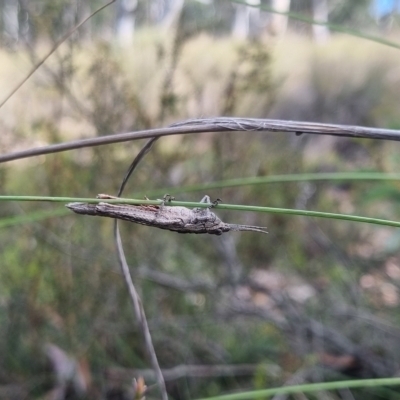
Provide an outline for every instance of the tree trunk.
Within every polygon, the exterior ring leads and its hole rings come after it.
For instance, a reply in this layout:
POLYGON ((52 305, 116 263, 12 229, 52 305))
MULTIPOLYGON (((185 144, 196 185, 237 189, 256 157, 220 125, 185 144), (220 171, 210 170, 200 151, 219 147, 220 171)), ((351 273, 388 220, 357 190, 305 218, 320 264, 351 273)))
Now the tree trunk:
POLYGON ((234 22, 232 30, 232 34, 233 36, 241 39, 245 39, 249 37, 249 35, 253 36, 257 36, 259 34, 260 26, 260 7, 261 0, 248 0, 247 2, 253 6, 239 5, 236 6, 236 10, 234 22))
MULTIPOLYGON (((313 0, 313 19, 319 22, 328 23, 328 0, 313 0)), ((330 32, 328 27, 323 25, 317 25, 313 24, 313 34, 314 40, 318 43, 323 43, 330 39, 330 32)))
POLYGON ((119 43, 124 45, 128 45, 132 43, 134 33, 135 25, 135 12, 138 4, 138 0, 119 0, 117 3, 117 10, 116 33, 117 39, 119 43))
POLYGON ((14 0, 4 0, 3 11, 3 24, 5 43, 9 46, 13 46, 17 44, 19 39, 19 25, 18 12, 19 8, 18 1, 14 0))
MULTIPOLYGON (((286 33, 288 24, 288 16, 279 14, 272 14, 270 22, 268 29, 271 34, 278 36, 282 36, 286 33)), ((289 0, 272 0, 272 9, 281 13, 286 13, 290 11, 290 7, 291 1, 289 0)))

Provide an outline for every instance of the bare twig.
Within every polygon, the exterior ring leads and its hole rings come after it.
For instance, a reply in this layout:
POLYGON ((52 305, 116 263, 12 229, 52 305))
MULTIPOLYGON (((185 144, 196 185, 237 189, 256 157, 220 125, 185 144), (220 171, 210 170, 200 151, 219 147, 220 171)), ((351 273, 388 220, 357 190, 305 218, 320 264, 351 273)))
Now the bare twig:
MULTIPOLYGON (((308 377, 312 375, 313 369, 311 368, 301 368, 301 369, 297 371, 287 380, 286 380, 282 386, 301 385, 299 384, 305 383, 308 378, 308 377)), ((289 396, 286 394, 278 394, 273 397, 272 400, 286 400, 289 396)))
POLYGON ((121 196, 126 184, 134 170, 143 158, 150 150, 153 145, 158 139, 159 138, 155 137, 149 140, 141 150, 135 158, 129 167, 125 176, 120 186, 119 190, 117 194, 117 198, 121 196))
MULTIPOLYGON (((205 378, 233 376, 249 376, 265 368, 265 370, 273 369, 273 366, 253 364, 240 364, 238 365, 179 365, 172 368, 162 370, 162 372, 166 381, 176 380, 184 377, 191 378, 205 378)), ((143 377, 146 382, 151 381, 155 379, 154 371, 149 369, 127 369, 116 367, 107 368, 106 375, 113 380, 124 381, 132 380, 133 377, 143 377)))
POLYGON ((114 231, 115 238, 118 252, 119 260, 123 275, 128 288, 129 293, 134 309, 136 317, 144 337, 146 349, 149 355, 150 359, 161 393, 163 400, 168 400, 164 378, 158 362, 151 336, 144 310, 141 300, 133 283, 123 249, 121 238, 118 226, 118 220, 115 220, 114 231))
POLYGON ((269 310, 264 309, 247 304, 241 301, 238 301, 232 305, 231 311, 233 316, 244 315, 256 317, 267 320, 289 335, 293 335, 297 331, 302 330, 307 339, 313 338, 317 338, 323 341, 325 348, 330 349, 340 354, 351 355, 358 359, 368 373, 378 377, 392 376, 395 370, 395 365, 393 359, 385 359, 367 350, 363 347, 354 343, 349 339, 334 329, 325 326, 320 322, 310 318, 303 314, 294 312, 288 309, 291 305, 282 303, 278 306, 280 310, 286 318, 282 319, 269 310))
MULTIPOLYGON (((114 228, 114 234, 120 266, 123 274, 134 309, 136 317, 143 334, 146 349, 148 353, 161 394, 162 400, 168 400, 168 397, 164 379, 157 357, 152 340, 145 313, 141 300, 137 292, 132 279, 123 248, 117 219, 115 219, 114 228)), ((157 138, 151 138, 141 150, 130 165, 118 191, 118 197, 121 195, 129 178, 139 163, 149 151, 157 138)))
POLYGON ((12 90, 0 104, 0 109, 23 85, 39 68, 57 49, 60 45, 64 42, 78 29, 85 23, 95 15, 116 1, 117 0, 112 0, 99 8, 65 34, 60 40, 56 42, 47 54, 35 65, 33 67, 26 77, 12 90))
POLYGON ((164 136, 183 134, 192 134, 204 132, 234 132, 243 131, 245 132, 254 131, 304 133, 345 137, 364 138, 385 140, 400 141, 400 130, 395 130, 346 125, 342 125, 280 120, 261 119, 237 118, 219 117, 221 118, 191 120, 178 123, 166 128, 162 128, 117 134, 110 135, 67 142, 29 149, 0 156, 0 163, 25 158, 83 148, 110 144, 148 138, 158 138, 164 136))
POLYGON ((187 281, 179 277, 162 272, 143 266, 138 269, 137 273, 141 277, 163 286, 176 290, 184 292, 207 292, 216 291, 218 288, 217 284, 205 280, 200 278, 195 278, 190 281, 187 281))

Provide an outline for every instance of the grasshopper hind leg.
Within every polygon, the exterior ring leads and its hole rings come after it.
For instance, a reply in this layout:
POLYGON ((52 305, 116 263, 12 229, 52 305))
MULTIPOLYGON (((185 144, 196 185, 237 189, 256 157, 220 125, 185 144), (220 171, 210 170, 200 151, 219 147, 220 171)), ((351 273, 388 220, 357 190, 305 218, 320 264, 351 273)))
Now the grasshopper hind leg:
POLYGON ((200 203, 212 204, 211 201, 210 196, 206 195, 200 200, 200 203))

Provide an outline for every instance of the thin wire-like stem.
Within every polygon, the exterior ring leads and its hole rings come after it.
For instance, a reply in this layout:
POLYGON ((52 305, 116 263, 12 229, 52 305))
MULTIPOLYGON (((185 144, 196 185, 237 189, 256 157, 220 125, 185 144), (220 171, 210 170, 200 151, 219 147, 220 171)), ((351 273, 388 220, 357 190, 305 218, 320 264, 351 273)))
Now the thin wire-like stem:
POLYGON ((168 400, 168 398, 164 378, 160 367, 158 361, 147 321, 142 303, 134 285, 126 259, 123 248, 117 220, 115 220, 114 227, 114 234, 120 266, 123 274, 134 309, 136 318, 143 334, 147 352, 148 352, 150 359, 162 397, 162 400, 168 400))
POLYGON ((81 22, 75 26, 56 42, 47 54, 36 64, 32 68, 25 78, 23 78, 21 82, 15 86, 12 90, 0 104, 0 108, 19 90, 40 67, 57 49, 60 45, 64 42, 78 29, 90 19, 95 15, 116 1, 117 0, 111 0, 111 1, 97 9, 81 22))
POLYGON ((204 192, 210 190, 237 187, 269 184, 298 182, 309 181, 307 182, 326 181, 330 182, 335 181, 386 181, 396 181, 400 180, 400 173, 366 172, 336 172, 334 173, 315 173, 293 174, 272 175, 264 176, 237 178, 211 182, 202 184, 191 185, 179 187, 161 188, 156 191, 146 191, 149 197, 161 195, 167 193, 186 193, 199 191, 204 192))
POLYGON ((72 150, 77 149, 130 141, 141 139, 181 134, 192 134, 206 132, 244 132, 247 134, 250 132, 277 132, 302 133, 339 136, 343 137, 364 138, 385 140, 400 141, 400 130, 383 129, 358 126, 317 123, 297 121, 291 121, 267 119, 233 118, 223 117, 210 119, 199 119, 180 122, 169 127, 110 135, 67 142, 34 148, 7 154, 0 155, 0 163, 42 155, 72 150))
POLYGON ((141 150, 135 158, 129 167, 125 176, 121 184, 118 192, 117 197, 121 196, 126 184, 134 170, 143 158, 150 150, 153 145, 158 139, 157 137, 150 139, 141 150))
MULTIPOLYGON (((293 182, 314 181, 400 181, 400 174, 392 173, 368 172, 344 172, 342 173, 312 173, 298 174, 276 175, 241 178, 219 181, 209 183, 179 187, 172 187, 154 190, 149 190, 142 194, 136 193, 137 197, 141 197, 146 195, 151 198, 163 195, 166 193, 174 194, 175 193, 184 193, 201 191, 207 193, 206 191, 224 188, 266 184, 271 184, 293 182)), ((0 228, 16 225, 58 216, 65 216, 69 214, 70 210, 64 209, 55 209, 50 211, 34 212, 16 216, 1 218, 0 223, 0 228)), ((8 201, 12 200, 19 201, 19 196, 7 196, 7 199, 0 197, 0 201, 8 201)), ((80 201, 83 199, 71 198, 71 201, 80 201)), ((97 198, 96 202, 100 202, 97 198)))
MULTIPOLYGON (((128 290, 134 309, 137 321, 142 331, 143 336, 147 352, 149 356, 151 364, 153 368, 159 388, 161 394, 162 400, 168 400, 168 395, 166 389, 165 381, 158 361, 145 313, 144 308, 139 295, 134 285, 126 259, 122 244, 118 221, 116 218, 114 221, 114 237, 116 244, 119 262, 128 290)), ((140 162, 149 151, 154 143, 159 138, 155 137, 148 140, 144 146, 134 159, 127 171, 118 191, 117 197, 121 196, 128 180, 140 162)))
MULTIPOLYGON (((362 216, 343 214, 315 211, 255 206, 238 205, 230 204, 223 204, 219 203, 214 209, 221 209, 252 212, 293 215, 315 217, 342 220, 394 227, 400 227, 400 221, 396 221, 362 216)), ((69 202, 77 202, 94 203, 104 202, 112 204, 150 205, 159 205, 164 202, 161 200, 152 200, 130 199, 125 198, 113 199, 74 198, 70 197, 57 197, 35 196, 0 196, 0 201, 30 201, 69 202)), ((168 206, 181 206, 191 208, 206 208, 210 206, 206 203, 174 201, 168 202, 168 206)))

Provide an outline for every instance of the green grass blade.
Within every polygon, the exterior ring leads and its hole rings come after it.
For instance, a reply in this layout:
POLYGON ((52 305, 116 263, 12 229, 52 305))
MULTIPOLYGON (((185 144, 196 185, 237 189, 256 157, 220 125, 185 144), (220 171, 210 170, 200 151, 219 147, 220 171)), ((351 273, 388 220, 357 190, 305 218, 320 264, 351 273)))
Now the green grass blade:
MULTIPOLYGON (((220 204, 215 208, 238 211, 247 211, 265 213, 281 214, 302 216, 326 218, 333 219, 367 223, 395 227, 400 227, 400 222, 396 221, 367 217, 343 214, 304 210, 290 209, 267 207, 224 204, 220 204)), ((138 205, 142 204, 153 205, 159 205, 163 202, 159 200, 152 200, 130 199, 125 198, 113 199, 78 198, 68 197, 29 196, 0 196, 0 201, 37 201, 60 202, 66 203, 73 202, 97 203, 101 202, 105 202, 113 204, 127 204, 138 205)), ((190 208, 206 208, 209 206, 205 203, 193 202, 172 201, 167 205, 176 206, 182 206, 190 208)))
MULTIPOLYGON (((369 172, 347 172, 343 173, 315 173, 299 174, 273 175, 258 177, 250 177, 216 181, 211 183, 171 188, 152 190, 142 194, 137 194, 138 198, 146 195, 150 197, 155 197, 170 193, 174 194, 178 193, 205 192, 212 190, 226 188, 266 184, 311 181, 347 181, 351 180, 360 181, 395 181, 400 180, 400 174, 393 173, 369 172)), ((0 228, 18 225, 26 222, 37 221, 52 217, 68 215, 71 211, 62 209, 58 209, 52 211, 28 213, 23 216, 4 218, 0 221, 0 228)))
POLYGON ((334 390, 348 388, 348 389, 355 388, 373 388, 375 387, 400 385, 400 378, 383 378, 379 379, 351 380, 345 381, 325 382, 321 383, 297 385, 293 386, 285 386, 277 388, 266 389, 239 393, 210 397, 198 400, 245 400, 282 394, 299 393, 307 393, 319 391, 334 390))
MULTIPOLYGON (((152 197, 161 196, 166 193, 177 193, 206 192, 211 190, 235 187, 280 183, 284 183, 308 181, 396 181, 400 180, 400 174, 393 173, 369 172, 346 172, 342 173, 315 173, 297 174, 273 175, 258 177, 250 177, 225 180, 204 184, 185 186, 177 188, 167 188, 147 191, 146 195, 152 197)), ((31 222, 36 222, 48 218, 68 215, 71 211, 64 209, 55 209, 57 210, 29 213, 22 215, 4 218, 0 220, 0 228, 8 227, 31 222)), ((3 196, 0 200, 11 200, 20 201, 22 196, 3 196)), ((65 202, 74 201, 83 201, 84 199, 66 198, 65 202)), ((138 198, 144 196, 145 194, 138 194, 138 198)), ((46 198, 47 202, 54 198, 46 198)), ((38 199, 34 196, 33 201, 38 199)))
POLYGON ((4 228, 33 222, 37 222, 48 218, 65 216, 71 213, 70 211, 65 209, 58 209, 47 211, 41 211, 8 217, 0 219, 0 229, 4 228))
POLYGON ((343 173, 318 173, 298 174, 276 175, 257 177, 250 177, 218 181, 205 184, 185 186, 177 188, 170 188, 160 189, 156 191, 147 192, 147 196, 158 196, 167 193, 186 193, 233 187, 278 183, 283 183, 309 181, 347 181, 351 180, 360 181, 395 181, 400 180, 400 174, 393 173, 367 172, 347 172, 343 173))
POLYGON ((283 12, 277 11, 267 6, 250 4, 244 1, 238 0, 229 0, 234 3, 246 5, 252 7, 258 8, 263 11, 287 16, 292 19, 293 19, 312 25, 316 25, 325 26, 334 31, 340 32, 352 36, 357 37, 380 44, 398 49, 400 49, 400 44, 396 42, 377 36, 372 35, 338 25, 327 22, 319 21, 307 17, 301 14, 290 12, 283 12))

